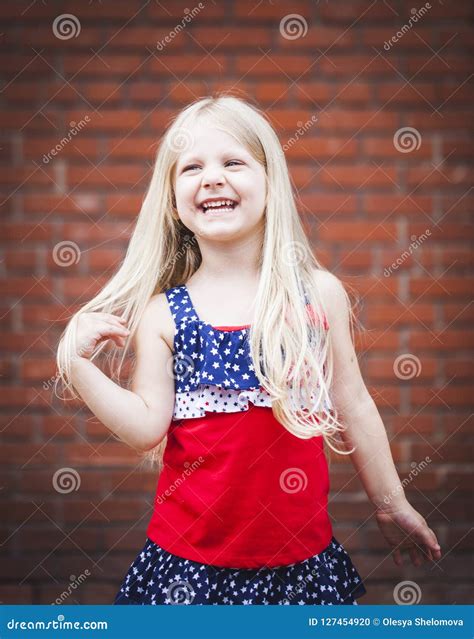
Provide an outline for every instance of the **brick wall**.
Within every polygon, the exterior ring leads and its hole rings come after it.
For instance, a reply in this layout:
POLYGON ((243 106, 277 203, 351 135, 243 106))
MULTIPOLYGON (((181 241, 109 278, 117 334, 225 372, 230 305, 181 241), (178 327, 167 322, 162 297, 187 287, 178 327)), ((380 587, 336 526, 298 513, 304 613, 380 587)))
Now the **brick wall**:
POLYGON ((0 601, 7 603, 51 603, 66 592, 65 603, 110 603, 131 560, 143 545, 156 479, 151 473, 136 472, 136 454, 114 440, 95 417, 75 403, 63 405, 51 395, 57 340, 69 314, 101 288, 122 257, 150 175, 156 144, 171 115, 191 100, 225 88, 254 99, 268 112, 286 149, 292 177, 298 190, 300 211, 320 260, 361 296, 360 317, 367 330, 357 341, 364 377, 384 420, 402 479, 427 455, 432 461, 405 487, 410 500, 436 531, 445 554, 438 566, 396 568, 371 516, 372 509, 349 461, 336 458, 331 465, 332 489, 330 510, 337 538, 346 546, 370 591, 361 603, 394 603, 394 586, 407 579, 420 585, 423 603, 468 603, 472 568, 471 500, 472 440, 472 392, 469 385, 472 354, 471 258, 472 148, 469 144, 472 92, 469 83, 472 34, 467 28, 471 3, 464 1, 417 6, 402 0, 373 1, 209 2, 180 32, 175 29, 195 6, 187 2, 25 2, 0 6, 2 78, 1 119, 2 264, 2 391, 0 497, 1 568, 0 601), (61 242, 75 242, 81 258, 68 266, 54 254, 61 242), (71 467, 73 488, 54 489, 55 472, 71 467), (66 12, 77 17, 72 36, 55 19, 66 12), (81 129, 54 156, 51 152, 75 126, 81 129), (289 11, 300 16, 294 25, 287 23, 289 11))

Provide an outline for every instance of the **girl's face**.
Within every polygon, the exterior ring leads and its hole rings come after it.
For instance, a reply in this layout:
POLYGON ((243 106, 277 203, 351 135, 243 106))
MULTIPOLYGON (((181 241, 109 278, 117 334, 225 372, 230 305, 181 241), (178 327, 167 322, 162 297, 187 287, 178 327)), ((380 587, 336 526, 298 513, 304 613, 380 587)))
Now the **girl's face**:
POLYGON ((180 154, 175 167, 174 185, 177 210, 180 218, 184 225, 199 237, 221 239, 242 237, 261 224, 264 214, 266 193, 265 168, 253 158, 249 151, 234 138, 223 131, 202 123, 192 129, 188 148, 180 154), (231 200, 232 204, 225 203, 219 208, 209 208, 206 202, 210 200, 215 202, 231 200))

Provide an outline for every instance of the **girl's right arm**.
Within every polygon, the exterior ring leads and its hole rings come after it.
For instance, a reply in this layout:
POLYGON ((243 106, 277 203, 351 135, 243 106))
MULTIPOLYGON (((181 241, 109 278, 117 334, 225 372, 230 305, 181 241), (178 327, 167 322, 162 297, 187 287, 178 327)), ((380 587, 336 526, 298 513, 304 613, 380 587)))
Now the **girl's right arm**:
POLYGON ((143 451, 149 450, 158 445, 166 434, 171 422, 174 405, 173 355, 166 342, 160 329, 164 324, 166 311, 164 294, 153 296, 144 312, 134 336, 136 363, 131 390, 124 389, 113 381, 88 359, 98 342, 113 339, 118 346, 123 346, 129 333, 121 318, 107 313, 85 313, 79 317, 76 346, 77 356, 72 359, 71 380, 75 388, 89 408, 103 424, 133 448, 143 451))

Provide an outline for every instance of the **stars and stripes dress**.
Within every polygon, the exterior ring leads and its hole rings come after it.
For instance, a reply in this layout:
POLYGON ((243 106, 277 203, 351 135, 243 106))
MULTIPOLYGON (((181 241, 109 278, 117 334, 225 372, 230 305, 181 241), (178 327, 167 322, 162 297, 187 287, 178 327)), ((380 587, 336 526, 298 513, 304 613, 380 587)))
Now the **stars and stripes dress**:
MULTIPOLYGON (((289 433, 273 416, 270 397, 260 385, 254 371, 248 341, 250 326, 214 326, 199 319, 185 284, 164 291, 176 326, 174 341, 175 379, 175 405, 145 544, 127 571, 114 600, 114 604, 277 605, 325 605, 356 604, 366 589, 347 552, 334 536, 328 512, 329 474, 321 436, 303 440, 289 433)), ((326 397, 326 409, 331 410, 330 398, 326 397)))

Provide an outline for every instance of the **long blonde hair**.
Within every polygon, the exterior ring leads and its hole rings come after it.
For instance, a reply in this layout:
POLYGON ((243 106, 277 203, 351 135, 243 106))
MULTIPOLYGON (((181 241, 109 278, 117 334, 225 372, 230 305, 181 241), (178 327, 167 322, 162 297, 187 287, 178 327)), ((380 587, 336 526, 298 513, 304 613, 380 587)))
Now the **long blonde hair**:
MULTIPOLYGON (((263 240, 260 262, 260 276, 253 324, 248 334, 250 350, 255 372, 262 386, 272 397, 272 410, 275 417, 289 432, 302 439, 322 436, 326 445, 337 453, 349 454, 339 436, 345 428, 331 404, 330 391, 333 373, 331 330, 325 331, 321 321, 309 320, 304 296, 318 319, 324 317, 325 311, 315 280, 315 269, 325 270, 314 256, 298 215, 286 161, 279 139, 265 115, 256 107, 228 93, 195 101, 182 110, 170 124, 159 144, 152 177, 133 231, 125 257, 117 271, 100 292, 72 316, 60 339, 57 355, 58 374, 55 389, 60 382, 73 399, 78 397, 71 382, 71 362, 75 354, 77 319, 82 312, 104 312, 117 314, 125 318, 131 332, 123 350, 112 344, 109 360, 111 379, 118 380, 137 325, 151 297, 171 287, 185 283, 201 264, 199 245, 177 215, 173 185, 173 173, 178 157, 187 144, 194 124, 201 118, 209 118, 214 125, 235 136, 265 169, 267 191, 263 240), (342 443, 342 449, 336 448, 335 443, 342 443)), ((158 446, 144 453, 144 462, 161 471, 167 439, 166 435, 158 446)), ((90 357, 93 361, 104 349, 106 342, 101 342, 90 357)), ((345 290, 353 331, 354 316, 349 296, 345 290)))

